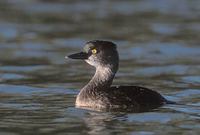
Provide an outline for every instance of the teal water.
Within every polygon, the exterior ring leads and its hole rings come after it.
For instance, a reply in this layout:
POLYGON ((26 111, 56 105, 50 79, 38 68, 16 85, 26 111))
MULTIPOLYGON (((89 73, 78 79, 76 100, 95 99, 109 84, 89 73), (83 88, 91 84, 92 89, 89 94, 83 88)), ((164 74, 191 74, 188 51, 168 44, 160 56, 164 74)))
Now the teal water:
POLYGON ((195 0, 172 0, 164 1, 160 0, 140 1, 135 0, 113 1, 102 0, 100 1, 89 1, 37 0, 24 1, 22 0, 9 0, 5 1, 0 1, 0 134, 5 135, 27 135, 46 134, 50 135, 75 134, 100 134, 157 135, 168 134, 172 135, 185 134, 189 134, 196 135, 200 133, 200 59, 200 39, 199 33, 200 31, 200 2, 195 0), (114 84, 133 85, 138 85, 147 87, 158 91, 168 99, 183 104, 181 105, 167 105, 149 112, 140 113, 110 112, 99 112, 80 109, 74 107, 75 98, 81 88, 87 83, 94 73, 94 68, 81 61, 77 61, 65 60, 65 56, 74 52, 80 51, 86 41, 94 39, 104 39, 113 41, 117 44, 120 55, 120 68, 114 80, 114 84))

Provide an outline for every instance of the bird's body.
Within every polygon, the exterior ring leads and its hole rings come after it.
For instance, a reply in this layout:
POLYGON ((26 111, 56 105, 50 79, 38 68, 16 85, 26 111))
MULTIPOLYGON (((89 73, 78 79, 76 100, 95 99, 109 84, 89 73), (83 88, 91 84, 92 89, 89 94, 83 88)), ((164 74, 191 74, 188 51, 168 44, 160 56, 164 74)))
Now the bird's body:
POLYGON ((88 108, 92 108, 96 110, 125 110, 137 112, 145 111, 151 109, 162 106, 163 104, 168 103, 168 101, 158 93, 152 90, 143 87, 135 86, 111 86, 111 87, 107 89, 102 91, 90 90, 81 91, 78 96, 76 100, 76 105, 77 107, 88 108))
POLYGON ((93 41, 87 42, 83 52, 75 54, 68 56, 68 58, 77 59, 84 59, 88 63, 96 67, 96 73, 90 81, 86 86, 82 88, 76 99, 76 106, 78 107, 91 109, 98 110, 129 110, 137 112, 144 111, 158 107, 164 104, 169 103, 166 99, 157 92, 143 87, 135 86, 111 86, 113 80, 116 73, 118 69, 118 61, 119 61, 117 49, 115 44, 111 42, 107 41, 101 41, 95 40, 97 41, 93 41))

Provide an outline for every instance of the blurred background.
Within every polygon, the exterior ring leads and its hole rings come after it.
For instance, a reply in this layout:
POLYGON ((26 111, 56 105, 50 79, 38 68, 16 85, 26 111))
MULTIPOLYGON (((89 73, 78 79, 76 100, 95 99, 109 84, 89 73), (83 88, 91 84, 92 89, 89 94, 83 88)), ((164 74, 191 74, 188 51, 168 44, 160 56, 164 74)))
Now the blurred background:
POLYGON ((105 0, 1 0, 0 3, 0 134, 12 134, 16 135, 21 134, 63 134, 67 133, 76 134, 113 134, 140 134, 144 135, 163 134, 199 134, 200 107, 200 33, 200 0, 194 0, 105 0), (69 54, 80 51, 86 42, 95 39, 110 40, 117 44, 120 56, 120 68, 115 79, 114 84, 118 84, 139 85, 154 89, 161 93, 171 100, 187 104, 182 106, 167 106, 151 112, 138 114, 127 114, 99 113, 78 109, 74 107, 74 100, 79 90, 87 83, 94 73, 94 68, 81 61, 66 60, 64 57, 69 54))

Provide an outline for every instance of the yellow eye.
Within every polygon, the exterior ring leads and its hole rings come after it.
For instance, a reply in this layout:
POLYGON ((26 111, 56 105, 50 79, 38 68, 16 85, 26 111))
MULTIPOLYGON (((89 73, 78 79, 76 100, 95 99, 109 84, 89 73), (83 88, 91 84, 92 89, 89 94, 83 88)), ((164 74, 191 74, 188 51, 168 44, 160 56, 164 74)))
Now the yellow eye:
POLYGON ((96 49, 92 49, 92 54, 96 54, 97 52, 97 50, 96 49))

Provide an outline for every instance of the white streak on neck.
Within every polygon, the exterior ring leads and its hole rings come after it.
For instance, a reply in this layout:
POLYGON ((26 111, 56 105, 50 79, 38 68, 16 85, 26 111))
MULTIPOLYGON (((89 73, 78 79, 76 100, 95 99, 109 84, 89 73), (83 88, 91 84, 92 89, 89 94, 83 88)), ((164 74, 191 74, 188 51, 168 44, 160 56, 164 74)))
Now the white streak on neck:
POLYGON ((96 69, 95 75, 93 77, 90 81, 83 89, 87 89, 89 90, 91 89, 96 90, 100 90, 104 88, 104 89, 110 87, 110 86, 112 83, 113 79, 115 75, 115 71, 114 73, 110 67, 106 67, 98 66, 96 69))

